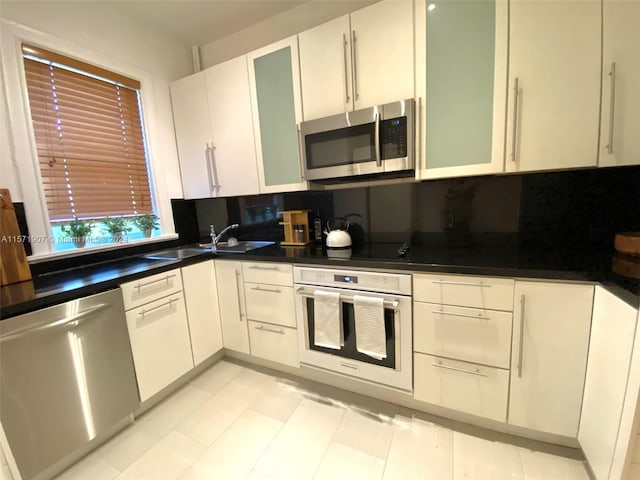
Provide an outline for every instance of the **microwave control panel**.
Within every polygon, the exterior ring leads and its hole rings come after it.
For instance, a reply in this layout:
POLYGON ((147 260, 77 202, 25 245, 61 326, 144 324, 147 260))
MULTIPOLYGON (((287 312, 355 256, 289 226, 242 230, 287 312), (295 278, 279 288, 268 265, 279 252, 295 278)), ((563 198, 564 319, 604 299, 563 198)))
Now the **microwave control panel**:
POLYGON ((395 158, 402 158, 407 156, 407 116, 393 118, 380 121, 380 138, 381 156, 383 160, 395 158))

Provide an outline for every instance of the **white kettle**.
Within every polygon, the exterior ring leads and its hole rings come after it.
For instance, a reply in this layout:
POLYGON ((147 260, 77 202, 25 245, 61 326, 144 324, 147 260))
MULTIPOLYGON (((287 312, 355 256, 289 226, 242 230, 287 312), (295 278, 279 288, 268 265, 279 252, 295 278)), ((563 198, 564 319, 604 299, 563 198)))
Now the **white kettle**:
POLYGON ((327 235, 326 240, 326 248, 350 248, 352 245, 351 236, 346 230, 338 229, 331 230, 329 222, 327 222, 327 229, 324 233, 327 235))

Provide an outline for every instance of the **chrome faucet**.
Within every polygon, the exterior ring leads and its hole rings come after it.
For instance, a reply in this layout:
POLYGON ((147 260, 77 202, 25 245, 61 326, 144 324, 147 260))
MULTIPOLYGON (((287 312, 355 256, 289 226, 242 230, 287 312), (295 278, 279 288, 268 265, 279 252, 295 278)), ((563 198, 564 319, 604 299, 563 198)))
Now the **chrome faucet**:
POLYGON ((218 234, 216 235, 215 229, 214 225, 210 225, 210 233, 213 253, 217 253, 217 245, 221 238, 230 230, 238 228, 240 224, 231 224, 225 228, 218 234))

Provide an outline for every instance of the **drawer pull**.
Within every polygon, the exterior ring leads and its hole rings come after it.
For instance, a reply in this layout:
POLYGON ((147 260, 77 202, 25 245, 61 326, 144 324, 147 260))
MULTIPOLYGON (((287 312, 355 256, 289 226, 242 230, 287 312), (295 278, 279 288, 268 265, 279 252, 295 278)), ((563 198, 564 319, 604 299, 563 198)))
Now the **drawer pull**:
POLYGON ((279 289, 268 289, 257 286, 256 287, 252 287, 252 290, 257 291, 268 292, 275 293, 279 293, 283 292, 279 289))
POLYGON ((490 320, 490 317, 484 316, 482 314, 474 315, 458 313, 451 312, 447 312, 443 310, 432 310, 432 313, 443 315, 447 315, 452 316, 470 318, 484 320, 490 320))
POLYGON ((171 307, 173 303, 178 301, 178 299, 170 299, 169 301, 153 307, 146 310, 143 310, 138 313, 138 315, 143 317, 147 314, 151 312, 164 307, 167 306, 171 307))
POLYGON ((138 295, 141 288, 147 286, 157 283, 161 282, 166 281, 168 286, 170 278, 176 277, 176 274, 171 274, 159 279, 156 279, 148 282, 136 284, 135 288, 138 289, 138 295))
POLYGON ((251 265, 247 268, 251 269, 264 270, 275 270, 275 271, 279 270, 279 267, 277 266, 273 266, 265 267, 257 265, 251 265))
POLYGON ((433 366, 440 368, 451 370, 458 372, 466 373, 470 374, 484 377, 488 377, 488 375, 481 372, 477 368, 475 371, 463 369, 455 367, 443 365, 441 361, 437 363, 432 363, 432 367, 433 366))
POLYGON ((486 287, 491 287, 491 285, 482 282, 478 283, 465 282, 447 281, 440 280, 436 280, 431 282, 435 284, 450 285, 465 286, 486 287))
POLYGON ((237 301, 238 305, 239 317, 240 322, 242 322, 242 318, 244 317, 244 313, 242 309, 241 300, 241 289, 239 280, 241 275, 239 271, 235 270, 236 279, 237 301))
POLYGON ((275 333, 283 335, 285 334, 285 331, 281 329, 277 330, 268 328, 262 325, 261 325, 254 327, 258 330, 260 330, 268 332, 275 333))
POLYGON ((521 295, 520 303, 521 303, 520 333, 519 338, 519 346, 518 369, 518 377, 520 378, 522 377, 523 357, 524 338, 525 320, 525 295, 521 295))
POLYGON ((358 366, 351 364, 340 362, 340 364, 341 366, 355 370, 357 370, 359 369, 358 366))

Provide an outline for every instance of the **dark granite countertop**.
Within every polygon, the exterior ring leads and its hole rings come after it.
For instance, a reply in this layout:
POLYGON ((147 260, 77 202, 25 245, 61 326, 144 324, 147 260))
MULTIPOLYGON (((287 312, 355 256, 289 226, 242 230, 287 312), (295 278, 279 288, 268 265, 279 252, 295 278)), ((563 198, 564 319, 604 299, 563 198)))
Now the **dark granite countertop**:
MULTIPOLYGON (((242 254, 222 254, 215 258, 237 260, 282 262, 350 268, 363 268, 526 278, 532 278, 553 280, 598 282, 635 308, 640 308, 640 280, 624 276, 616 272, 640 272, 640 259, 616 256, 611 252, 564 251, 481 246, 461 247, 429 246, 412 246, 404 257, 398 255, 399 243, 377 243, 352 251, 350 258, 329 258, 325 249, 316 246, 300 247, 281 247, 277 244, 242 254)), ((0 288, 0 318, 6 318, 114 288, 123 283, 149 275, 188 265, 212 257, 210 252, 179 260, 150 261, 142 257, 131 257, 73 269, 38 275, 31 281, 0 288)))

